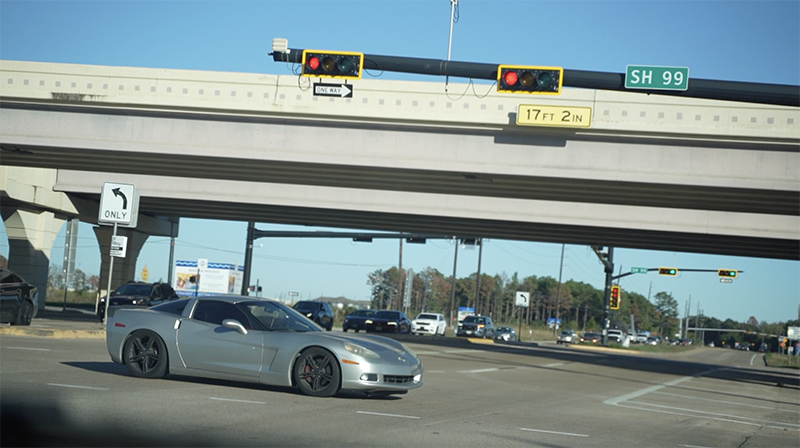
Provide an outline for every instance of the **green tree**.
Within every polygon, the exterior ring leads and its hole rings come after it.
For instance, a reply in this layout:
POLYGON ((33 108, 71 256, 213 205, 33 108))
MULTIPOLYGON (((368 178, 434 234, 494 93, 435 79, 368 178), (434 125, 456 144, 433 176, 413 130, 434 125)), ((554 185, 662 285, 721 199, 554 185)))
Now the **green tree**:
POLYGON ((655 295, 655 313, 654 320, 659 330, 659 334, 665 337, 670 337, 677 330, 678 324, 677 315, 678 317, 678 304, 671 294, 664 292, 660 292, 655 295))

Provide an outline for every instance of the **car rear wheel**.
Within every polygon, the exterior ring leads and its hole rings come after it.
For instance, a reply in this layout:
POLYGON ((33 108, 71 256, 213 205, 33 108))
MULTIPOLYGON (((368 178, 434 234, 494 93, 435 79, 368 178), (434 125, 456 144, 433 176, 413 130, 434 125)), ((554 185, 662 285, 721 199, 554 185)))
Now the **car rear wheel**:
POLYGON ((139 330, 132 334, 125 344, 123 351, 123 361, 127 369, 133 376, 145 378, 162 378, 166 373, 168 361, 166 348, 164 342, 158 335, 151 331, 147 330, 139 330))
POLYGON ((20 310, 20 312, 16 322, 17 325, 29 326, 31 324, 33 313, 33 307, 31 303, 26 301, 23 304, 20 310))
POLYGON ((338 363, 331 353, 326 350, 317 347, 313 347, 303 351, 294 366, 293 373, 294 380, 303 393, 310 396, 321 397, 330 397, 338 393, 340 386, 340 379, 341 375, 338 363))

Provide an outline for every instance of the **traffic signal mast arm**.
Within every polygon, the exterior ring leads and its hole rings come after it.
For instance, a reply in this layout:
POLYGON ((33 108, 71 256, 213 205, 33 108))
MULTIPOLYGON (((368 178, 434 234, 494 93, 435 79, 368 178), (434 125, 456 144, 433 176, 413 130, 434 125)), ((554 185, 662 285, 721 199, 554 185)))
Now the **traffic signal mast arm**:
MULTIPOLYGON (((637 93, 666 95, 789 106, 800 107, 800 87, 791 85, 741 82, 690 78, 687 91, 636 89, 637 93)), ((432 59, 364 54, 363 69, 381 71, 407 73, 437 76, 447 76, 497 81, 498 64, 463 62, 432 59)), ((625 88, 625 73, 614 73, 563 69, 563 87, 569 87, 616 91, 632 91, 625 88)), ((303 49, 288 49, 284 51, 275 51, 271 53, 275 62, 302 64, 303 49)))
MULTIPOLYGON (((677 272, 710 272, 719 273, 723 270, 715 269, 689 269, 675 268, 677 272)), ((637 273, 631 272, 626 273, 617 275, 612 277, 612 280, 617 280, 626 276, 635 274, 637 273)), ((648 268, 646 272, 658 271, 662 268, 648 268)), ((726 271, 734 272, 738 274, 739 273, 743 273, 746 271, 740 270, 725 270, 726 271)))

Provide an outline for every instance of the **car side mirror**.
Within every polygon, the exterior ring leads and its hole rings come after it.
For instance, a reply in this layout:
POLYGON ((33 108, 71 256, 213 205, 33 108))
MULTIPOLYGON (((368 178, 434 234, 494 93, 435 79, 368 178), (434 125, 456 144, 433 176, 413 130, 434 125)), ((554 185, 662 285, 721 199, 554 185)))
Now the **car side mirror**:
POLYGON ((248 334, 247 330, 244 327, 240 322, 234 319, 226 319, 222 321, 222 326, 228 328, 236 330, 240 334, 244 335, 248 334))

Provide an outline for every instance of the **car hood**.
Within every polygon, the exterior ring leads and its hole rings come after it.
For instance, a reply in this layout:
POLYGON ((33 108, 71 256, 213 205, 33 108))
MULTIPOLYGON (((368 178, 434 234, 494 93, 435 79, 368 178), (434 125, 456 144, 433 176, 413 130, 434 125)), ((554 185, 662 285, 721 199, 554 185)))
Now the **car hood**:
POLYGON ((431 324, 437 324, 438 322, 437 320, 427 319, 414 319, 412 322, 416 324, 418 323, 431 324))
POLYGON ((410 352, 410 350, 398 341, 385 337, 365 334, 365 335, 325 332, 324 337, 331 339, 357 344, 374 352, 380 355, 385 354, 389 354, 403 352, 410 352))

